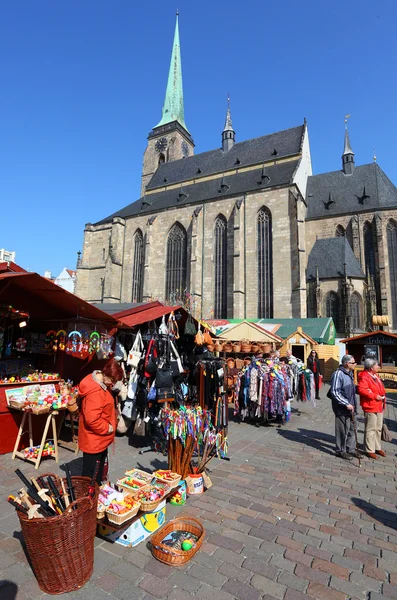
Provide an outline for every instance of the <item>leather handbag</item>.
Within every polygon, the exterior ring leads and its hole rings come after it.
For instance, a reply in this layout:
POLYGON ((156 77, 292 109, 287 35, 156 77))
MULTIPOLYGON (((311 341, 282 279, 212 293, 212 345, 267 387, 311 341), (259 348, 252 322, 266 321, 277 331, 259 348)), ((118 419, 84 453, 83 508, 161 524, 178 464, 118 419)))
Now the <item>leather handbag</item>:
POLYGON ((383 423, 382 429, 381 436, 382 441, 388 442, 392 442, 393 440, 393 438, 386 424, 387 423, 383 423))
POLYGON ((144 373, 145 377, 150 378, 156 374, 158 361, 157 360, 157 348, 155 340, 151 339, 149 342, 148 350, 147 351, 145 360, 144 373))
POLYGON ((144 347, 140 330, 139 330, 137 334, 132 347, 128 355, 127 364, 131 366, 136 369, 138 366, 143 354, 144 347))
POLYGON ((162 367, 157 369, 155 381, 157 389, 172 389, 173 385, 173 377, 171 368, 165 365, 162 367))

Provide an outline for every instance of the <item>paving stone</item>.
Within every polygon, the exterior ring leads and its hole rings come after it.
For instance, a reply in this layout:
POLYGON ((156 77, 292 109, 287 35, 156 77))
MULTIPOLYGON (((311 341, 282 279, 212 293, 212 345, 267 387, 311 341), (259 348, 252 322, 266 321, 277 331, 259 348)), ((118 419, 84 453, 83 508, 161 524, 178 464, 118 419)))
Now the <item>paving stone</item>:
POLYGON ((283 570, 285 570, 291 573, 293 573, 295 569, 296 565, 295 563, 285 559, 285 558, 278 556, 273 556, 270 560, 270 565, 275 566, 283 570))
POLYGON ((285 553, 284 554, 284 558, 285 558, 290 561, 296 563, 300 563, 306 565, 306 566, 310 566, 313 560, 313 557, 302 552, 294 551, 296 550, 287 549, 285 553))
POLYGON ((377 566, 377 560, 373 555, 366 553, 360 551, 353 548, 346 548, 344 552, 344 555, 350 558, 352 558, 356 560, 365 564, 369 564, 373 566, 377 566))
POLYGON ((397 597, 397 588, 396 586, 392 586, 388 584, 384 583, 382 587, 382 594, 388 598, 396 599, 397 597))
POLYGON ((279 574, 277 581, 287 587, 301 592, 305 592, 308 586, 309 582, 308 580, 304 579, 286 571, 284 571, 279 574))
MULTIPOLYGON (((186 592, 184 589, 174 588, 170 593, 167 598, 169 599, 167 600, 190 600, 196 597, 186 592)), ((143 600, 146 600, 146 596, 145 596, 143 600)))
POLYGON ((202 583, 195 578, 185 573, 178 571, 174 570, 174 571, 171 575, 168 580, 169 583, 188 592, 195 593, 200 587, 202 583))
POLYGON ((288 537, 284 536, 278 536, 275 542, 289 549, 297 551, 303 552, 305 546, 302 543, 288 537))
POLYGON ((152 558, 145 564, 145 571, 151 573, 156 576, 162 578, 166 578, 171 575, 174 569, 169 565, 162 563, 154 558, 152 558))
POLYGON ((354 598, 362 598, 364 593, 369 590, 366 590, 365 585, 357 585, 348 581, 339 578, 334 576, 331 576, 330 584, 329 584, 331 588, 337 590, 350 596, 354 598))
POLYGON ((241 582, 247 584, 249 583, 252 577, 252 572, 246 569, 237 567, 229 563, 224 563, 218 568, 218 572, 230 579, 236 579, 241 582))
POLYGON ((312 597, 316 600, 346 600, 347 598, 346 594, 333 590, 318 583, 314 583, 310 583, 306 592, 308 596, 312 597))
MULTIPOLYGON (((20 563, 14 563, 5 568, 6 574, 7 579, 18 584, 22 584, 30 580, 32 576, 31 568, 20 563)), ((4 568, 4 564, 0 563, 1 567, 4 568)))
POLYGON ((332 562, 336 564, 346 568, 352 571, 362 572, 363 567, 362 563, 359 562, 342 555, 343 554, 334 554, 332 557, 332 562))
POLYGON ((123 579, 134 583, 138 582, 143 578, 145 573, 140 569, 134 565, 123 560, 119 559, 111 566, 110 571, 117 575, 123 579))
POLYGON ((331 577, 328 573, 315 569, 305 566, 307 565, 297 564, 294 573, 299 577, 307 580, 311 582, 315 582, 327 586, 331 577))
MULTIPOLYGON (((371 578, 377 579, 381 581, 387 581, 387 576, 384 570, 380 569, 377 568, 370 565, 364 565, 363 571, 365 575, 371 578)), ((390 577, 390 581, 393 585, 397 585, 397 574, 393 575, 392 573, 390 577), (395 577, 395 582, 393 582, 393 577, 395 577)))
POLYGON ((224 548, 236 552, 240 552, 244 546, 242 543, 228 537, 218 534, 212 534, 208 540, 208 541, 215 546, 223 547, 224 548))
POLYGON ((374 579, 366 576, 361 573, 353 572, 350 577, 350 581, 355 584, 363 586, 366 590, 379 591, 381 590, 381 583, 378 579, 374 579))
POLYGON ((200 581, 212 586, 216 588, 221 588, 227 580, 227 577, 226 577, 220 573, 213 570, 210 570, 202 565, 194 564, 188 569, 187 573, 189 576, 194 577, 200 581))
POLYGON ((122 600, 129 600, 133 598, 137 600, 143 600, 145 595, 145 591, 136 585, 131 581, 123 580, 112 593, 117 599, 122 600))
POLYGON ((196 593, 195 597, 201 598, 203 600, 233 600, 236 596, 225 591, 221 590, 214 590, 213 587, 206 584, 202 584, 202 585, 196 593))
POLYGON ((168 581, 159 578, 151 574, 147 574, 139 584, 139 587, 156 597, 162 599, 168 595, 172 588, 172 585, 168 581))
POLYGON ((330 561, 332 557, 332 553, 324 549, 315 547, 309 545, 305 547, 305 553, 311 556, 322 559, 322 560, 326 560, 330 561))
POLYGON ((100 575, 96 578, 91 580, 94 585, 98 587, 104 591, 109 593, 113 593, 117 588, 119 584, 124 581, 120 577, 110 571, 106 571, 100 575))
POLYGON ((270 565, 266 562, 258 558, 247 558, 243 563, 244 568, 252 573, 259 574, 265 577, 272 579, 276 579, 279 571, 279 567, 270 565))
MULTIPOLYGON (((223 547, 219 547, 215 552, 213 556, 216 560, 223 561, 230 563, 238 567, 242 565, 245 558, 243 554, 236 553, 223 547)), ((195 557, 201 553, 196 553, 195 557)))
MULTIPOLYGON (((268 593, 272 596, 276 598, 282 599, 284 597, 286 590, 285 586, 276 582, 271 579, 255 574, 251 581, 251 589, 254 588, 259 591, 268 593)), ((246 600, 247 596, 241 594, 236 597, 241 598, 241 600, 246 600)), ((241 591, 244 592, 244 590, 241 591)))

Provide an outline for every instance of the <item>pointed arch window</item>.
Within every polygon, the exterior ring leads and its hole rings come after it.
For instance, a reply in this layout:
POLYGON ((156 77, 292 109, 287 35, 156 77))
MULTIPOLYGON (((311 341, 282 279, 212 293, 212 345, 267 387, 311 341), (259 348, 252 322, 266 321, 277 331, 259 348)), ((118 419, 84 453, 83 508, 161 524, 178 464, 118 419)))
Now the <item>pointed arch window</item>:
POLYGON ((392 323, 393 329, 397 329, 397 224, 394 220, 390 220, 387 225, 387 243, 388 247, 389 269, 390 292, 391 300, 391 305, 392 323))
POLYGON ((332 317, 336 330, 339 331, 340 329, 340 312, 339 297, 337 293, 333 292, 328 292, 326 299, 326 317, 332 317))
POLYGON ((214 237, 214 260, 215 266, 214 289, 214 318, 217 319, 225 318, 227 315, 227 223, 226 219, 223 215, 219 215, 215 220, 214 237))
POLYGON ((346 237, 346 232, 343 226, 342 225, 338 225, 336 229, 335 236, 338 237, 346 237))
POLYGON ((360 295, 356 292, 354 292, 351 297, 350 302, 350 328, 353 333, 362 329, 362 303, 360 295))
POLYGON ((138 228, 134 236, 134 254, 133 271, 132 294, 132 302, 142 302, 143 296, 143 287, 144 265, 144 240, 142 231, 138 228))
POLYGON ((272 266, 272 220, 270 210, 266 207, 262 207, 258 214, 257 221, 257 246, 258 268, 258 318, 273 318, 273 289, 272 266))
POLYGON ((374 284, 376 295, 377 310, 380 311, 380 305, 379 301, 380 297, 380 291, 379 280, 377 276, 377 258, 375 241, 373 227, 371 223, 365 222, 363 229, 364 248, 365 268, 365 272, 370 275, 370 277, 374 284))
POLYGON ((166 276, 165 295, 167 300, 170 300, 173 296, 177 298, 181 296, 186 287, 187 253, 187 236, 186 231, 180 223, 175 223, 172 227, 169 233, 167 242, 166 265, 166 276))

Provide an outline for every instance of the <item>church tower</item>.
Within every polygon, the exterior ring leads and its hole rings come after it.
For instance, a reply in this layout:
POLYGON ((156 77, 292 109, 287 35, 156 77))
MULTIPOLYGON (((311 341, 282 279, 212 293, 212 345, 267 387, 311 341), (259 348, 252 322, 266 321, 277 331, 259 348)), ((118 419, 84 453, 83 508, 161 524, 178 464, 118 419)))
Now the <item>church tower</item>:
POLYGON ((355 166, 354 153, 351 147, 347 125, 347 118, 345 118, 345 132, 344 147, 344 151, 342 157, 342 165, 343 171, 346 175, 350 175, 353 173, 355 166))
POLYGON ((156 170, 162 163, 177 160, 192 155, 194 151, 194 142, 186 126, 184 118, 184 107, 181 60, 178 17, 177 12, 173 45, 165 97, 161 120, 152 130, 148 137, 148 144, 144 153, 141 189, 141 195, 144 195, 145 189, 156 170))

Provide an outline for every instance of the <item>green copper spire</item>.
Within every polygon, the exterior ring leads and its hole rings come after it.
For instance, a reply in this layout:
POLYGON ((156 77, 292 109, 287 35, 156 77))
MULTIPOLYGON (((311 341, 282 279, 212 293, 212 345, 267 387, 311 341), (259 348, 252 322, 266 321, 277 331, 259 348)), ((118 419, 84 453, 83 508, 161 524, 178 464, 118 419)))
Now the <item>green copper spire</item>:
POLYGON ((156 127, 162 126, 177 120, 188 132, 184 118, 184 106, 183 93, 182 74, 180 49, 179 32, 178 17, 179 13, 177 11, 174 39, 172 52, 168 79, 164 104, 162 111, 162 118, 156 127))

